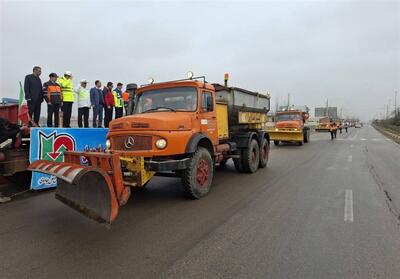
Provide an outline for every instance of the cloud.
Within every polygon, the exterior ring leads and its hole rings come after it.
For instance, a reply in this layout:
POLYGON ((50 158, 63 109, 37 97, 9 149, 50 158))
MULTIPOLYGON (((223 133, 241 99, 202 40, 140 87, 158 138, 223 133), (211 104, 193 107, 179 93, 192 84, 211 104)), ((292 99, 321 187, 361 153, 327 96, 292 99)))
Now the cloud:
POLYGON ((313 106, 322 106, 328 98, 331 104, 343 107, 344 111, 367 119, 383 110, 389 98, 393 98, 393 90, 400 90, 400 2, 365 2, 361 1, 331 2, 202 2, 137 2, 126 1, 114 2, 80 1, 65 2, 1 1, 1 55, 0 76, 1 96, 16 96, 18 89, 18 81, 31 71, 33 65, 41 65, 43 69, 42 81, 46 81, 48 73, 54 71, 61 73, 66 70, 74 71, 75 81, 82 79, 144 83, 150 75, 157 80, 182 78, 189 69, 198 74, 205 74, 210 82, 221 82, 225 71, 231 73, 231 84, 249 89, 272 92, 273 99, 284 99, 289 91, 293 102, 313 106))

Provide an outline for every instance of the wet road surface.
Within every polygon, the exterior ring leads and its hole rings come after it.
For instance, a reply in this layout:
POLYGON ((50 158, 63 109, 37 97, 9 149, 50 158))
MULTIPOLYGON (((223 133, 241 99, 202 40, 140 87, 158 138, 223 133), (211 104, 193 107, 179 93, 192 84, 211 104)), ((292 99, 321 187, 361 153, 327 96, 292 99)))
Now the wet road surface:
POLYGON ((337 140, 331 141, 328 133, 312 134, 311 143, 302 146, 286 145, 271 148, 271 157, 268 167, 250 175, 237 173, 231 163, 224 169, 217 172, 211 193, 201 200, 193 201, 183 198, 179 179, 157 177, 151 181, 147 190, 135 193, 110 229, 98 225, 55 200, 53 190, 26 196, 0 206, 0 278, 297 278, 400 278, 400 221, 400 145, 393 143, 371 127, 367 126, 360 129, 350 129, 348 134, 338 134, 337 140))

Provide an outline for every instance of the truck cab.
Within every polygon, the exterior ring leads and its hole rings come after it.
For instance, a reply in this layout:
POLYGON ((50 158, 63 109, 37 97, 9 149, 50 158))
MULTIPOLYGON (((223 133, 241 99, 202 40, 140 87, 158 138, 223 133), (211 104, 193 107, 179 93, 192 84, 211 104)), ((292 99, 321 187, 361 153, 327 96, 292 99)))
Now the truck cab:
POLYGON ((135 104, 132 115, 112 121, 108 136, 109 142, 109 149, 134 155, 149 158, 157 157, 174 158, 178 158, 188 151, 190 139, 196 134, 201 133, 207 138, 209 146, 212 152, 211 147, 218 144, 218 136, 215 97, 215 92, 212 85, 196 81, 187 81, 185 82, 173 82, 147 85, 142 87, 137 90, 135 100, 135 104), (126 141, 130 139, 131 142, 126 141))

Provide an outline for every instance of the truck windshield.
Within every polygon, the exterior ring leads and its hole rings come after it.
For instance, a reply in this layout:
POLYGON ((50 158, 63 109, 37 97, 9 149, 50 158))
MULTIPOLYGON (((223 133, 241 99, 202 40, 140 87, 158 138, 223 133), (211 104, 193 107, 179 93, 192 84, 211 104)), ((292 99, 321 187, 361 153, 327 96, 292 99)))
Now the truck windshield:
POLYGON ((197 107, 197 89, 193 87, 176 87, 172 88, 166 88, 154 90, 145 91, 140 95, 139 95, 136 103, 135 112, 136 114, 141 113, 151 112, 166 111, 196 111, 197 107))
POLYGON ((281 115, 277 115, 276 117, 276 121, 283 121, 298 120, 302 120, 302 116, 298 114, 283 114, 281 115))

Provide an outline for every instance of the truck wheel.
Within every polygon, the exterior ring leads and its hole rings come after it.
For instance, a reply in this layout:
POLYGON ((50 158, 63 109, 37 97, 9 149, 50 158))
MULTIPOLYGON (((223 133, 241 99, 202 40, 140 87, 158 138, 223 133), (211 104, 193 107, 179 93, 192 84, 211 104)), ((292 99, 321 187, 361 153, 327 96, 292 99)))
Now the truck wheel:
POLYGON ((308 130, 304 130, 304 143, 308 143, 309 141, 309 131, 308 130))
POLYGON ((297 145, 302 146, 303 145, 303 141, 301 141, 297 143, 299 144, 297 145))
POLYGON ((242 159, 242 152, 240 152, 240 158, 234 158, 233 160, 235 168, 238 172, 244 172, 243 168, 242 159))
POLYGON ((259 167, 261 168, 265 168, 267 165, 269 157, 269 146, 268 142, 266 138, 263 138, 262 141, 260 148, 260 154, 259 167))
POLYGON ((210 152, 205 148, 199 147, 191 159, 189 167, 183 171, 182 178, 183 189, 186 196, 192 199, 198 199, 205 195, 209 192, 213 178, 214 170, 213 161, 211 157, 210 152))
POLYGON ((244 172, 253 173, 257 171, 259 165, 260 155, 260 151, 259 146, 256 140, 252 139, 250 143, 248 148, 243 150, 242 155, 242 162, 244 172))
POLYGON ((280 142, 277 140, 275 140, 274 143, 275 146, 278 146, 280 142))

